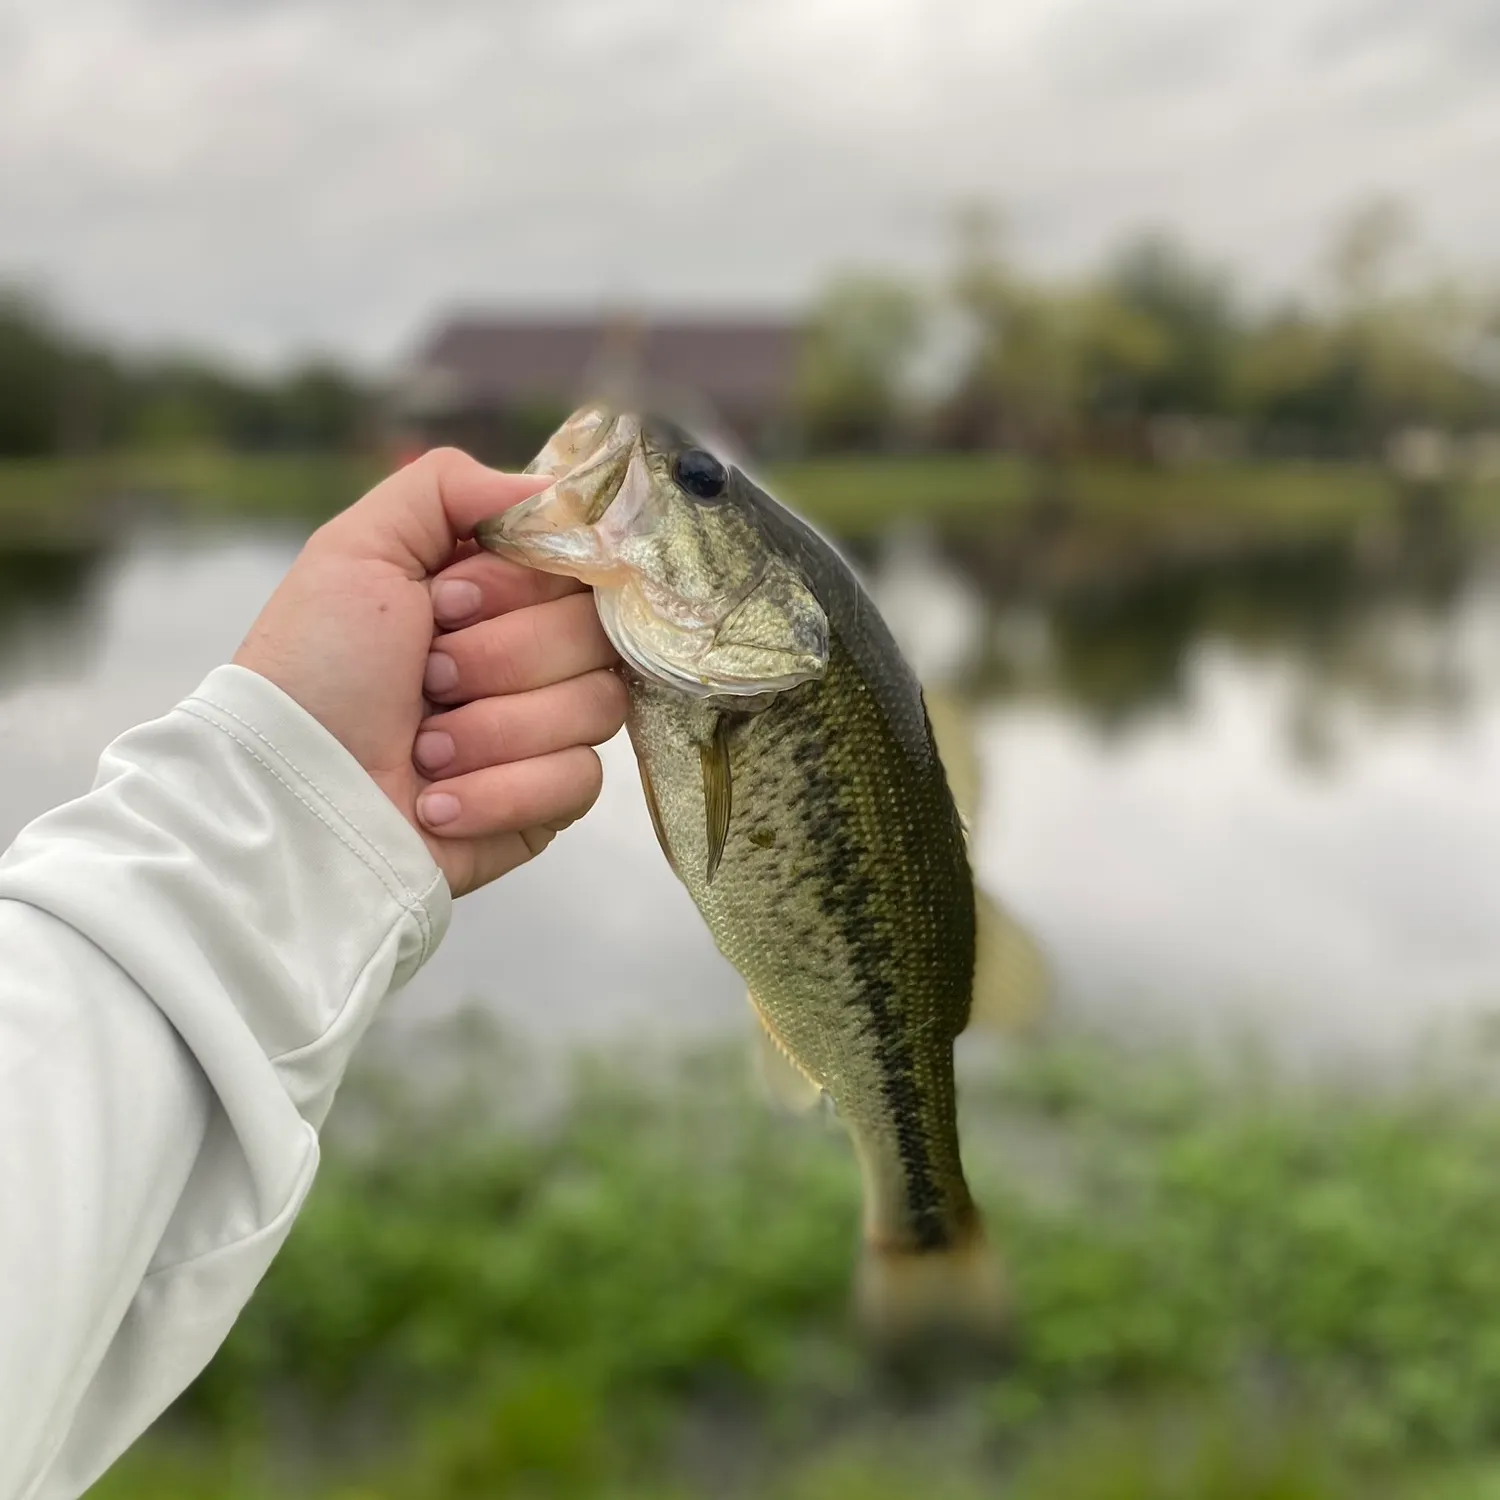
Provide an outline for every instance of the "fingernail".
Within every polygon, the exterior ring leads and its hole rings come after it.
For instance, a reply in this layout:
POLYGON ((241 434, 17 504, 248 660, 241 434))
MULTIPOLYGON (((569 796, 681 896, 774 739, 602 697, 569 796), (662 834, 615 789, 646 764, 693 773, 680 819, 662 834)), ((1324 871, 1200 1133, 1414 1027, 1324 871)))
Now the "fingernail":
POLYGON ((447 580, 435 584, 430 592, 434 617, 440 623, 452 623, 468 618, 480 608, 482 596, 479 586, 472 582, 460 580, 447 580))
POLYGON ((456 819, 461 809, 459 799, 450 793, 435 792, 426 795, 419 799, 417 806, 418 813, 424 823, 432 827, 442 826, 456 819))
POLYGON ((424 675, 424 688, 429 694, 446 692, 454 688, 458 681, 458 669, 453 659, 444 653, 434 652, 429 655, 424 675))
POLYGON ((439 731, 424 731, 415 738, 413 755, 416 762, 423 770, 436 771, 450 763, 455 756, 455 742, 450 734, 439 731))

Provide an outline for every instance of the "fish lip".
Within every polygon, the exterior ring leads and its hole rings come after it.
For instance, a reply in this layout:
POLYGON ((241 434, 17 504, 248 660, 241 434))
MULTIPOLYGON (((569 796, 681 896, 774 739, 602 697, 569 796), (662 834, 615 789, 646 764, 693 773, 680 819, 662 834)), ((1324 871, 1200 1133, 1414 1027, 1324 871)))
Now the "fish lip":
MULTIPOLYGON (((484 549, 524 562, 525 543, 523 539, 528 531, 527 523, 535 518, 541 507, 537 503, 550 494, 550 487, 497 514, 486 517, 475 525, 473 537, 484 549)), ((543 527, 535 530, 546 531, 552 529, 543 527)))
POLYGON ((526 471, 552 481, 546 488, 474 526, 473 538, 485 549, 527 566, 574 576, 587 583, 597 583, 608 569, 599 549, 604 538, 597 528, 624 486, 637 436, 627 415, 595 406, 582 408, 551 440, 526 471), (596 419, 582 447, 570 446, 568 434, 591 418, 596 419), (589 484, 597 486, 590 498, 589 484))

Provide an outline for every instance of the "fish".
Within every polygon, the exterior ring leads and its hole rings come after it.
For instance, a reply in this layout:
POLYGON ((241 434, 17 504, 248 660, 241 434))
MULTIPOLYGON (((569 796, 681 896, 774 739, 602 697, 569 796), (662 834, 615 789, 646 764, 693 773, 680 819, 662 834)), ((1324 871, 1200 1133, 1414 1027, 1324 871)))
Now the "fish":
POLYGON ((760 1031, 760 1069, 771 1096, 798 1112, 826 1098, 850 1139, 862 1178, 862 1244, 854 1295, 864 1329, 887 1345, 942 1333, 1003 1340, 1010 1317, 1006 1281, 964 1174, 959 1139, 953 1044, 974 1015, 1015 1030, 1036 1016, 1046 989, 1046 963, 1031 938, 975 885, 965 825, 921 686, 853 569, 823 536, 738 468, 668 418, 590 405, 574 412, 527 468, 552 480, 548 488, 476 528, 476 541, 494 554, 589 584, 628 686, 628 729, 655 838, 724 955, 745 981, 760 1031))

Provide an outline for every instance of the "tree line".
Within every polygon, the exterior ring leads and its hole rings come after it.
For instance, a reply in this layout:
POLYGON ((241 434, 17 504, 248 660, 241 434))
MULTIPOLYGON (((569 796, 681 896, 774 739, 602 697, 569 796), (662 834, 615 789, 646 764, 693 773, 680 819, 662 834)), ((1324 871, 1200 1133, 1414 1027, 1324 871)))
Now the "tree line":
POLYGON ((56 454, 77 455, 106 449, 201 446, 247 450, 329 450, 355 448, 369 439, 376 412, 376 392, 370 383, 332 361, 314 359, 280 374, 257 376, 214 357, 178 354, 128 356, 72 330, 50 306, 25 292, 0 290, 0 457, 23 458, 56 454))
MULTIPOLYGON (((1316 286, 1268 304, 1246 297, 1228 272, 1165 234, 1146 234, 1125 245, 1089 274, 1046 279, 1021 267, 995 217, 975 210, 961 216, 948 272, 929 284, 878 271, 839 275, 811 307, 784 446, 808 452, 1006 449, 1045 465, 1077 456, 1168 457, 1200 453, 1343 458, 1388 457, 1393 438, 1416 429, 1461 437, 1500 433, 1500 287, 1417 269, 1418 245, 1412 221, 1395 202, 1365 204, 1336 229, 1316 286)), ((384 394, 376 382, 331 360, 314 360, 277 374, 255 375, 209 355, 127 355, 76 333, 42 301, 0 288, 0 458, 123 448, 205 446, 253 451, 353 449, 380 441, 384 394)))
POLYGON ((1192 444, 1222 452, 1352 458, 1383 456, 1396 435, 1419 428, 1460 436, 1500 430, 1500 279, 1488 286, 1421 269, 1412 220, 1397 203, 1379 200, 1362 206, 1336 229, 1316 285, 1301 294, 1259 304, 1242 294, 1228 272, 1164 234, 1146 234, 1127 244, 1090 275, 1047 280, 1029 274, 1008 254, 1001 226, 984 212, 964 215, 948 275, 927 287, 883 273, 851 274, 830 285, 815 310, 797 399, 804 440, 814 450, 1005 447, 1043 461, 1080 453, 1150 456, 1192 444))

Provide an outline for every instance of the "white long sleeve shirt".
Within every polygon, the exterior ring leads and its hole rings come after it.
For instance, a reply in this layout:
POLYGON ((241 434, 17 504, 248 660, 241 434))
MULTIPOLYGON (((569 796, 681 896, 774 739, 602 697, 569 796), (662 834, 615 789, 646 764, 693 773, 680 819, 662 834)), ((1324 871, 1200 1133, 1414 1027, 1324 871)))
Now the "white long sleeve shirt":
POLYGON ((450 913, 449 889, 422 841, 337 740, 269 682, 241 668, 223 667, 166 717, 126 733, 105 751, 92 792, 30 824, 0 861, 0 1500, 74 1497, 89 1486, 209 1362, 287 1235, 317 1169, 319 1131, 352 1051, 385 996, 412 976, 443 936, 450 913))

